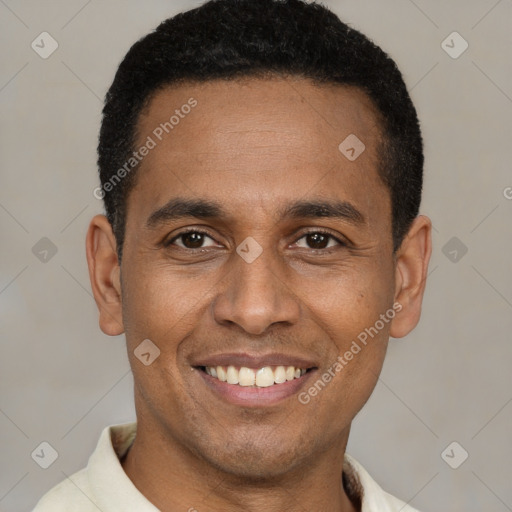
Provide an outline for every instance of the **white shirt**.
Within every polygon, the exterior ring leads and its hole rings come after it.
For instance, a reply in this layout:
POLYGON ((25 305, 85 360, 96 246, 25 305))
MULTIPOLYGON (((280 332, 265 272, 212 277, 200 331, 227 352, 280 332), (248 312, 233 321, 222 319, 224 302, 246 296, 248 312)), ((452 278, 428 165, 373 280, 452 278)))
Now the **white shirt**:
MULTIPOLYGON (((136 422, 108 426, 102 432, 96 448, 89 459, 87 467, 75 473, 54 487, 42 497, 32 512, 155 512, 159 511, 135 486, 123 470, 120 460, 133 442, 136 434, 136 422)), ((349 492, 355 492, 361 496, 362 512, 419 512, 400 500, 385 492, 381 488, 355 459, 346 453, 343 471, 348 477, 349 492)))

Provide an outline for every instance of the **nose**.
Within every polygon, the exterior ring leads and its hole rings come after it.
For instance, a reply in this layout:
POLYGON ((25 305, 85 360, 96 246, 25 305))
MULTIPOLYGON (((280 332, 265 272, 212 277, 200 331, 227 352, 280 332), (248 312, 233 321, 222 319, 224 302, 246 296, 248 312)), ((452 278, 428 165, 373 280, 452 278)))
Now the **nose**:
POLYGON ((249 263, 237 254, 233 254, 231 267, 225 278, 223 290, 215 299, 213 305, 213 313, 216 322, 222 325, 231 325, 236 324, 248 333, 257 335, 263 333, 273 325, 280 323, 288 325, 293 325, 298 321, 300 313, 300 303, 298 298, 293 292, 290 285, 286 280, 286 272, 281 269, 272 250, 266 248, 257 259, 249 263))

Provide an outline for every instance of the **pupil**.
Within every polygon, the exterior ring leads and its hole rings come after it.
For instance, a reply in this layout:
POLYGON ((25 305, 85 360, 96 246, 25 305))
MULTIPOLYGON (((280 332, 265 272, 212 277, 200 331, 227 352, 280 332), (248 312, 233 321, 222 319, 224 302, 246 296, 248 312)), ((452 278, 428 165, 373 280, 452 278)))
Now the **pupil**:
POLYGON ((200 248, 203 242, 203 236, 205 236, 201 233, 192 232, 194 233, 190 233, 183 235, 183 244, 189 248, 200 248), (193 247, 188 247, 191 246, 193 247))
POLYGON ((308 243, 310 246, 313 245, 315 249, 319 249, 324 248, 327 246, 327 239, 328 237, 320 233, 312 233, 314 234, 309 234, 307 235, 308 239, 308 243))

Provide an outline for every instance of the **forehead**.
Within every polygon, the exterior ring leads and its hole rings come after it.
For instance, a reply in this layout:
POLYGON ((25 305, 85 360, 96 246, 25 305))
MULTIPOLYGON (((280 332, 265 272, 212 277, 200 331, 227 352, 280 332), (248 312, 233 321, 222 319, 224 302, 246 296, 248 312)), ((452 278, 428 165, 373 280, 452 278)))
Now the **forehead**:
POLYGON ((168 146, 174 145, 176 150, 188 138, 187 127, 191 122, 204 128, 194 134, 194 142, 206 148, 221 145, 233 146, 234 151, 249 137, 253 151, 268 149, 269 144, 259 148, 257 136, 264 143, 273 142, 269 135, 279 132, 281 138, 275 141, 275 147, 287 141, 283 139, 286 135, 291 146, 299 137, 303 150, 297 154, 314 155, 334 144, 335 150, 342 138, 353 130, 370 146, 381 134, 374 105, 368 96, 358 88, 340 85, 326 84, 318 85, 306 79, 277 77, 270 79, 245 78, 234 80, 217 80, 201 83, 192 83, 164 88, 154 94, 139 117, 138 133, 143 135, 158 132, 154 135, 159 138, 158 127, 171 120, 172 129, 161 134, 168 146), (189 114, 186 101, 194 99, 197 105, 189 114), (311 143, 304 146, 306 136, 311 143), (190 119, 186 122, 182 122, 185 116, 190 119), (236 134, 236 141, 231 137, 236 134))
MULTIPOLYGON (((248 78, 231 81, 220 80, 202 83, 191 83, 165 88, 156 93, 140 116, 138 127, 138 148, 151 139, 153 147, 140 163, 135 189, 141 198, 153 206, 166 202, 170 197, 198 195, 214 198, 221 193, 225 201, 231 201, 233 205, 261 205, 305 195, 328 196, 350 195, 351 200, 368 204, 372 189, 378 189, 381 199, 383 186, 377 172, 379 161, 378 147, 381 137, 381 131, 373 104, 365 93, 356 88, 333 85, 316 85, 305 79, 260 79, 248 78)), ((387 197, 376 205, 375 214, 387 206, 387 197)))

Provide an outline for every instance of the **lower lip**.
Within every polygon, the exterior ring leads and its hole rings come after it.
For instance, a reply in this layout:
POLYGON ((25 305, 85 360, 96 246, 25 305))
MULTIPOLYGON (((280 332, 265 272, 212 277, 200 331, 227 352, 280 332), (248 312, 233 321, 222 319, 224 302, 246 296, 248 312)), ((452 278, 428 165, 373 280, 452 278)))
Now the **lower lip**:
POLYGON ((248 407, 263 407, 275 404, 298 393, 302 387, 306 385, 312 375, 316 370, 314 369, 310 370, 300 377, 280 384, 276 384, 266 387, 247 387, 229 384, 209 375, 200 369, 196 369, 207 386, 223 399, 233 404, 248 407))

